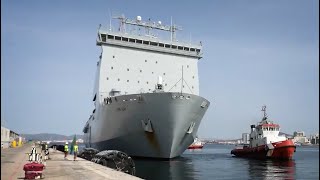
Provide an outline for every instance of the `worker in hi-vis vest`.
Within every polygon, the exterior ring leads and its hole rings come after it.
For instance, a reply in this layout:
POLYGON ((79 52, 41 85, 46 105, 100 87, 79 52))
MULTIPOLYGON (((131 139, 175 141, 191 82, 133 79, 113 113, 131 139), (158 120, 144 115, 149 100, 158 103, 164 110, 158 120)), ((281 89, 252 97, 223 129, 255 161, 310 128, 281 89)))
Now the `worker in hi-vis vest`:
POLYGON ((76 142, 73 148, 74 156, 74 160, 75 162, 78 152, 78 143, 76 142))
POLYGON ((64 152, 65 154, 64 159, 66 159, 68 154, 68 150, 69 152, 68 147, 68 142, 66 142, 64 148, 64 152))

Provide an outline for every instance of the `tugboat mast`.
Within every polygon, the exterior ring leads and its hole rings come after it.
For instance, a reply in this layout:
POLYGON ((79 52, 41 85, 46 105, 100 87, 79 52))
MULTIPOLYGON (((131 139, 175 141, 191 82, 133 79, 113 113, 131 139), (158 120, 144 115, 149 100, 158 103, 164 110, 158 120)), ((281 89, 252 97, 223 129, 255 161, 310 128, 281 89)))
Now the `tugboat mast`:
POLYGON ((264 105, 263 107, 262 105, 262 110, 260 110, 264 112, 264 114, 263 119, 261 120, 266 120, 267 118, 266 109, 266 105, 264 105))

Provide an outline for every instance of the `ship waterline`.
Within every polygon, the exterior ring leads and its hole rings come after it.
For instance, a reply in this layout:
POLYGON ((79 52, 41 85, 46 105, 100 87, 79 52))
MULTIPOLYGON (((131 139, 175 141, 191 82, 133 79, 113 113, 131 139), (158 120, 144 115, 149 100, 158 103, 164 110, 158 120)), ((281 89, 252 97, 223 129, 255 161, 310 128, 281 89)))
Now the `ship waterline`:
POLYGON ((132 156, 142 157, 163 158, 173 158, 182 154, 193 141, 201 121, 210 103, 205 99, 196 95, 183 93, 161 92, 159 93, 152 93, 124 95, 111 98, 111 103, 103 101, 100 107, 97 111, 99 118, 95 119, 95 123, 91 125, 86 137, 88 146, 101 150, 110 149, 114 149, 122 151, 132 156), (96 136, 90 139, 90 131, 95 132, 96 136))

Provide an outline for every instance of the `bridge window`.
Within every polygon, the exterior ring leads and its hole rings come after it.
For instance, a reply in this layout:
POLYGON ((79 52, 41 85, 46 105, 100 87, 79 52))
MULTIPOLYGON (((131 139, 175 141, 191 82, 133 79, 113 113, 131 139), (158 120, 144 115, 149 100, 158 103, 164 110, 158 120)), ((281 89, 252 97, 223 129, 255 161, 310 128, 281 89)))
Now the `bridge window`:
POLYGON ((128 38, 122 37, 122 41, 124 41, 128 42, 128 38))
POLYGON ((178 46, 178 48, 179 50, 183 50, 183 47, 182 46, 178 46))
POLYGON ((121 40, 121 37, 117 36, 115 36, 115 40, 121 40))
POLYGON ((195 52, 195 49, 193 48, 190 49, 191 52, 195 52))
POLYGON ((142 40, 136 40, 136 43, 142 44, 142 40))
POLYGON ((159 45, 160 47, 164 47, 164 44, 163 43, 159 43, 159 45))
POLYGON ((165 48, 170 48, 170 45, 166 44, 165 43, 165 48))
POLYGON ((158 46, 158 43, 154 42, 150 42, 150 45, 157 46, 158 46))
POLYGON ((177 46, 176 45, 172 45, 172 49, 177 49, 177 46))
POLYGON ((101 34, 102 41, 105 42, 106 42, 106 34, 101 34))
POLYGON ((143 41, 143 44, 149 45, 150 42, 148 41, 143 41))
POLYGON ((135 39, 131 39, 130 37, 129 42, 131 42, 135 43, 137 41, 135 39))
POLYGON ((108 35, 108 39, 114 39, 114 36, 110 35, 108 35))

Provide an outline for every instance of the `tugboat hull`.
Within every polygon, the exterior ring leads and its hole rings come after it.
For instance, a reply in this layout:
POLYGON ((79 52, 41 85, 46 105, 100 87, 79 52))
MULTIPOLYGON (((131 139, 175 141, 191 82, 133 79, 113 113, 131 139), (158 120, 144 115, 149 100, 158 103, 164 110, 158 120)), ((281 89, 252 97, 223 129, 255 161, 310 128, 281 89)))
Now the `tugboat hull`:
POLYGON ((233 149, 230 153, 238 157, 252 158, 267 159, 292 159, 293 155, 295 151, 296 147, 292 141, 293 140, 286 140, 284 141, 283 141, 272 143, 268 145, 263 145, 256 147, 251 147, 253 148, 248 147, 244 147, 241 149, 233 149))

